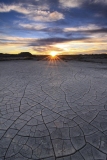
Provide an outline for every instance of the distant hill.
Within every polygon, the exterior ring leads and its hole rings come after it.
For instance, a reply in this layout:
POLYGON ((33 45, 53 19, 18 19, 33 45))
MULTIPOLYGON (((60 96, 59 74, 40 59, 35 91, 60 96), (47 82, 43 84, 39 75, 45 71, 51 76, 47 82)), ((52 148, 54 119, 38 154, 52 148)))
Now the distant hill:
POLYGON ((0 57, 31 57, 33 55, 29 52, 22 52, 18 54, 12 54, 4 53, 6 54, 0 53, 0 57))
POLYGON ((32 57, 32 54, 29 52, 22 52, 17 55, 20 57, 32 57))

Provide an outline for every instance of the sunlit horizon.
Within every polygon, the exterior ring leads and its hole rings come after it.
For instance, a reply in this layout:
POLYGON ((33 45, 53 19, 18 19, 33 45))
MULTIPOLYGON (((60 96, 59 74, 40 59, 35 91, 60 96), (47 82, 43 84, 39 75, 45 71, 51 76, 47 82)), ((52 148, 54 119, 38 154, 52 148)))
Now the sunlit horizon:
POLYGON ((76 0, 74 3, 74 0, 70 0, 66 2, 65 0, 58 0, 54 1, 46 0, 47 1, 37 0, 26 1, 22 2, 21 0, 14 1, 16 0, 7 1, 1 0, 0 3, 0 53, 17 54, 21 52, 29 52, 35 55, 50 55, 51 52, 55 52, 59 55, 67 55, 90 54, 96 54, 107 53, 107 23, 106 19, 107 15, 106 8, 107 10, 107 4, 105 0, 100 1, 98 0, 94 1, 88 0, 86 4, 84 0, 76 0))

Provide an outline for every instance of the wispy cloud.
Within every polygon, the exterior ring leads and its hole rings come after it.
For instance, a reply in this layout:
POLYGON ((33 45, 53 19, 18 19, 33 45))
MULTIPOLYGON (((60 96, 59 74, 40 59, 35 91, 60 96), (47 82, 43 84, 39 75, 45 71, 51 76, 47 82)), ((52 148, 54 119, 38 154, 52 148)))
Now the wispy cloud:
POLYGON ((47 27, 43 24, 37 24, 33 23, 29 24, 25 23, 20 23, 19 26, 20 27, 24 29, 31 30, 37 30, 37 31, 42 30, 47 27))
POLYGON ((65 8, 67 7, 68 8, 73 8, 78 7, 82 4, 83 0, 66 0, 68 1, 63 0, 59 0, 60 5, 65 8))
POLYGON ((64 28, 65 33, 66 32, 73 31, 84 31, 91 30, 100 29, 100 26, 98 26, 94 24, 90 24, 88 25, 84 26, 86 25, 82 26, 74 27, 64 28))
POLYGON ((42 11, 37 11, 37 13, 32 13, 28 15, 28 18, 32 20, 46 22, 56 21, 62 19, 64 19, 64 15, 63 14, 56 11, 52 12, 48 11, 44 11, 40 12, 42 11))
MULTIPOLYGON (((67 37, 67 35, 69 36, 74 34, 74 35, 76 34, 84 36, 83 35, 86 37, 90 37, 88 40, 89 42, 91 39, 91 43, 94 43, 94 41, 99 42, 97 41, 101 42, 105 42, 107 41, 107 37, 106 35, 107 31, 107 27, 103 27, 92 24, 86 26, 74 27, 64 28, 63 31, 66 35, 67 37)), ((86 41, 87 43, 87 39, 86 41)))
POLYGON ((1 3, 0 6, 0 12, 6 12, 15 11, 22 14, 27 18, 32 20, 45 22, 46 20, 46 22, 55 21, 62 19, 64 19, 64 15, 61 13, 57 11, 50 12, 49 10, 39 10, 37 6, 36 8, 35 6, 30 4, 26 4, 26 5, 22 3, 14 4, 7 5, 3 3, 1 3))
POLYGON ((100 4, 107 5, 107 0, 87 0, 89 1, 83 0, 66 0, 68 1, 63 0, 59 0, 60 5, 64 8, 71 8, 80 7, 85 4, 91 5, 92 4, 100 4))
POLYGON ((23 7, 23 4, 19 3, 20 4, 13 4, 9 5, 2 3, 0 3, 0 12, 7 12, 14 11, 25 14, 29 14, 30 12, 28 8, 29 7, 23 7))
MULTIPOLYGON (((107 5, 107 0, 94 0, 93 3, 98 3, 102 4, 107 5)), ((92 0, 90 0, 90 1, 91 1, 92 0)))

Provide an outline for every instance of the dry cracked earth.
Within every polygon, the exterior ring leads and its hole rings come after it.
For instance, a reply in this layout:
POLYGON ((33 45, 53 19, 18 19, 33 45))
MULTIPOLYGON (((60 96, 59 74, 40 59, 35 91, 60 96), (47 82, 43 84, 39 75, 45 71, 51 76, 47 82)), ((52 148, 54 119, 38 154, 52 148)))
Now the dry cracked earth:
POLYGON ((107 160, 107 65, 98 63, 74 62, 60 62, 52 63, 41 61, 32 61, 18 61, 0 62, 0 160, 107 160))

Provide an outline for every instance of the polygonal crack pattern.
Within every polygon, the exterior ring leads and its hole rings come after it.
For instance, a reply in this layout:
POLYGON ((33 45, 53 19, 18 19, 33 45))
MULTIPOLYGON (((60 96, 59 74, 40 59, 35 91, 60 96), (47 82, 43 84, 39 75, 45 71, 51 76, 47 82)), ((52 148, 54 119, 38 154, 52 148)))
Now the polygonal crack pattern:
POLYGON ((107 70, 103 69, 106 66, 103 64, 97 64, 81 62, 57 62, 52 64, 47 62, 41 61, 12 61, 8 62, 0 62, 0 160, 107 160, 107 70))

